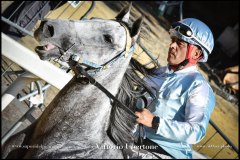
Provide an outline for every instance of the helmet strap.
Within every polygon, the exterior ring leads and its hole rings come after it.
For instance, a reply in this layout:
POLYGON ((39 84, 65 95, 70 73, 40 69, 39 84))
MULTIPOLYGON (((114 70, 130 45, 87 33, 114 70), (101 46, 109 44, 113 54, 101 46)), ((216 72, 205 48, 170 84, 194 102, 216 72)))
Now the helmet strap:
POLYGON ((188 58, 187 60, 186 58, 185 60, 180 63, 181 64, 176 65, 175 70, 176 71, 177 71, 184 68, 189 62, 188 58))
POLYGON ((187 55, 186 54, 186 59, 188 59, 190 64, 196 64, 198 61, 199 60, 203 58, 203 56, 200 56, 200 57, 196 59, 192 59, 191 56, 191 54, 190 54, 192 51, 194 47, 194 45, 190 44, 188 44, 187 55))
POLYGON ((194 45, 190 44, 188 44, 187 48, 186 59, 177 65, 173 66, 174 65, 169 66, 175 71, 185 68, 189 63, 189 65, 194 64, 196 64, 198 60, 199 60, 203 57, 201 55, 200 57, 196 59, 192 59, 191 57, 191 53, 194 47, 194 45))

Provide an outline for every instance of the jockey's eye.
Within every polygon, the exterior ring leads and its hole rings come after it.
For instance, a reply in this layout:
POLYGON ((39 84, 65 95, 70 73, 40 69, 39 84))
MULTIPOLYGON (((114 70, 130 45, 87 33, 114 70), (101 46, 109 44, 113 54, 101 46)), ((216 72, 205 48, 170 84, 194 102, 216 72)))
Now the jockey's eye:
POLYGON ((111 35, 105 34, 107 35, 103 35, 104 37, 105 42, 113 44, 111 43, 113 43, 113 39, 112 39, 111 35))

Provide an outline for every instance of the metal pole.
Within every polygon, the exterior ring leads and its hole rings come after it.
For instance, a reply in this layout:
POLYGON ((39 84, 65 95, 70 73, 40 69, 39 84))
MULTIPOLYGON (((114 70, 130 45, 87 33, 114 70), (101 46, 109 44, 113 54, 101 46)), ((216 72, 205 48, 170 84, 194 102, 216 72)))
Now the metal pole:
MULTIPOLYGON (((34 18, 35 19, 37 16, 39 12, 40 14, 42 10, 46 7, 49 2, 46 2, 43 7, 39 10, 37 14, 35 14, 35 15, 32 19, 32 20, 28 22, 28 24, 23 28, 26 28, 30 25, 34 18)), ((37 3, 35 1, 35 3, 33 5, 37 3)), ((26 12, 25 17, 27 14, 26 12)))
POLYGON ((1 76, 2 76, 6 73, 9 68, 10 70, 10 68, 13 63, 11 63, 8 67, 2 74, 1 76))
POLYGON ((3 137, 1 141, 2 146, 8 138, 20 127, 23 122, 24 121, 19 121, 15 124, 14 125, 3 137))
MULTIPOLYGON (((34 82, 31 82, 30 87, 30 92, 32 93, 34 90, 34 82)), ((33 104, 30 100, 29 104, 29 108, 30 108, 34 105, 33 104)))
POLYGON ((230 140, 218 127, 211 119, 210 122, 210 123, 214 128, 221 136, 222 137, 223 137, 226 142, 231 146, 232 146, 233 150, 238 153, 238 149, 230 140))
POLYGON ((19 121, 15 123, 7 133, 2 137, 1 144, 4 144, 7 139, 18 129, 26 118, 27 115, 32 113, 37 107, 35 107, 38 105, 36 105, 32 107, 20 118, 20 119, 19 121))
POLYGON ((91 5, 87 12, 80 18, 80 20, 84 19, 88 19, 86 17, 91 13, 95 6, 95 3, 97 2, 93 1, 92 1, 91 5))
MULTIPOLYGON (((2 16, 1 18, 3 22, 4 22, 10 25, 11 26, 12 26, 25 33, 28 35, 33 37, 33 32, 31 32, 25 29, 14 23, 2 16)), ((2 35, 3 37, 3 32, 2 35)))
POLYGON ((18 77, 7 89, 2 96, 2 108, 1 106, 2 112, 6 107, 16 96, 18 94, 20 90, 27 86, 27 84, 28 84, 37 79, 39 79, 39 78, 29 72, 25 72, 25 73, 18 77))
MULTIPOLYGON (((31 97, 37 94, 38 94, 38 90, 36 90, 31 93, 29 93, 29 94, 18 99, 20 102, 25 100, 26 99, 31 97)), ((45 85, 43 88, 42 86, 42 91, 44 91, 48 89, 48 88, 52 85, 49 84, 45 85)))
POLYGON ((180 16, 180 20, 184 19, 183 18, 183 1, 181 1, 179 7, 180 16))
POLYGON ((153 60, 158 67, 162 67, 161 66, 158 60, 156 60, 158 59, 154 57, 150 51, 145 48, 141 42, 139 42, 140 47, 144 50, 147 55, 153 60))

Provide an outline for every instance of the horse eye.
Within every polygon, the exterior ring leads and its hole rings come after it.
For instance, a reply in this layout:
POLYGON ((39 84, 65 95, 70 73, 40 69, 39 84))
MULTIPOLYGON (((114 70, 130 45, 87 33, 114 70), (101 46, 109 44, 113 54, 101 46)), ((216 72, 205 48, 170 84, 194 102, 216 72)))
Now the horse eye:
POLYGON ((113 40, 111 36, 109 35, 103 35, 104 37, 105 42, 109 43, 113 43, 113 40))

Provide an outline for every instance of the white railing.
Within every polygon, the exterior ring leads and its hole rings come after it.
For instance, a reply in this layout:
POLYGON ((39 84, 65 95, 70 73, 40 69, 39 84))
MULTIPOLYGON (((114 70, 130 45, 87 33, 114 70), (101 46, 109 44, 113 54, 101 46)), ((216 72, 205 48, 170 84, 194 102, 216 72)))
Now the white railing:
MULTIPOLYGON (((73 76, 70 74, 65 73, 64 71, 47 61, 43 61, 33 52, 16 41, 9 37, 3 33, 1 33, 2 39, 2 54, 9 59, 23 68, 31 73, 27 77, 32 79, 36 79, 37 77, 45 81, 59 89, 62 89, 70 80, 73 76)), ((15 93, 13 93, 15 87, 15 92, 17 92, 17 87, 19 83, 15 86, 11 86, 11 92, 7 90, 2 96, 2 111, 15 97, 15 93)), ((15 84, 14 82, 13 85, 15 84)))

